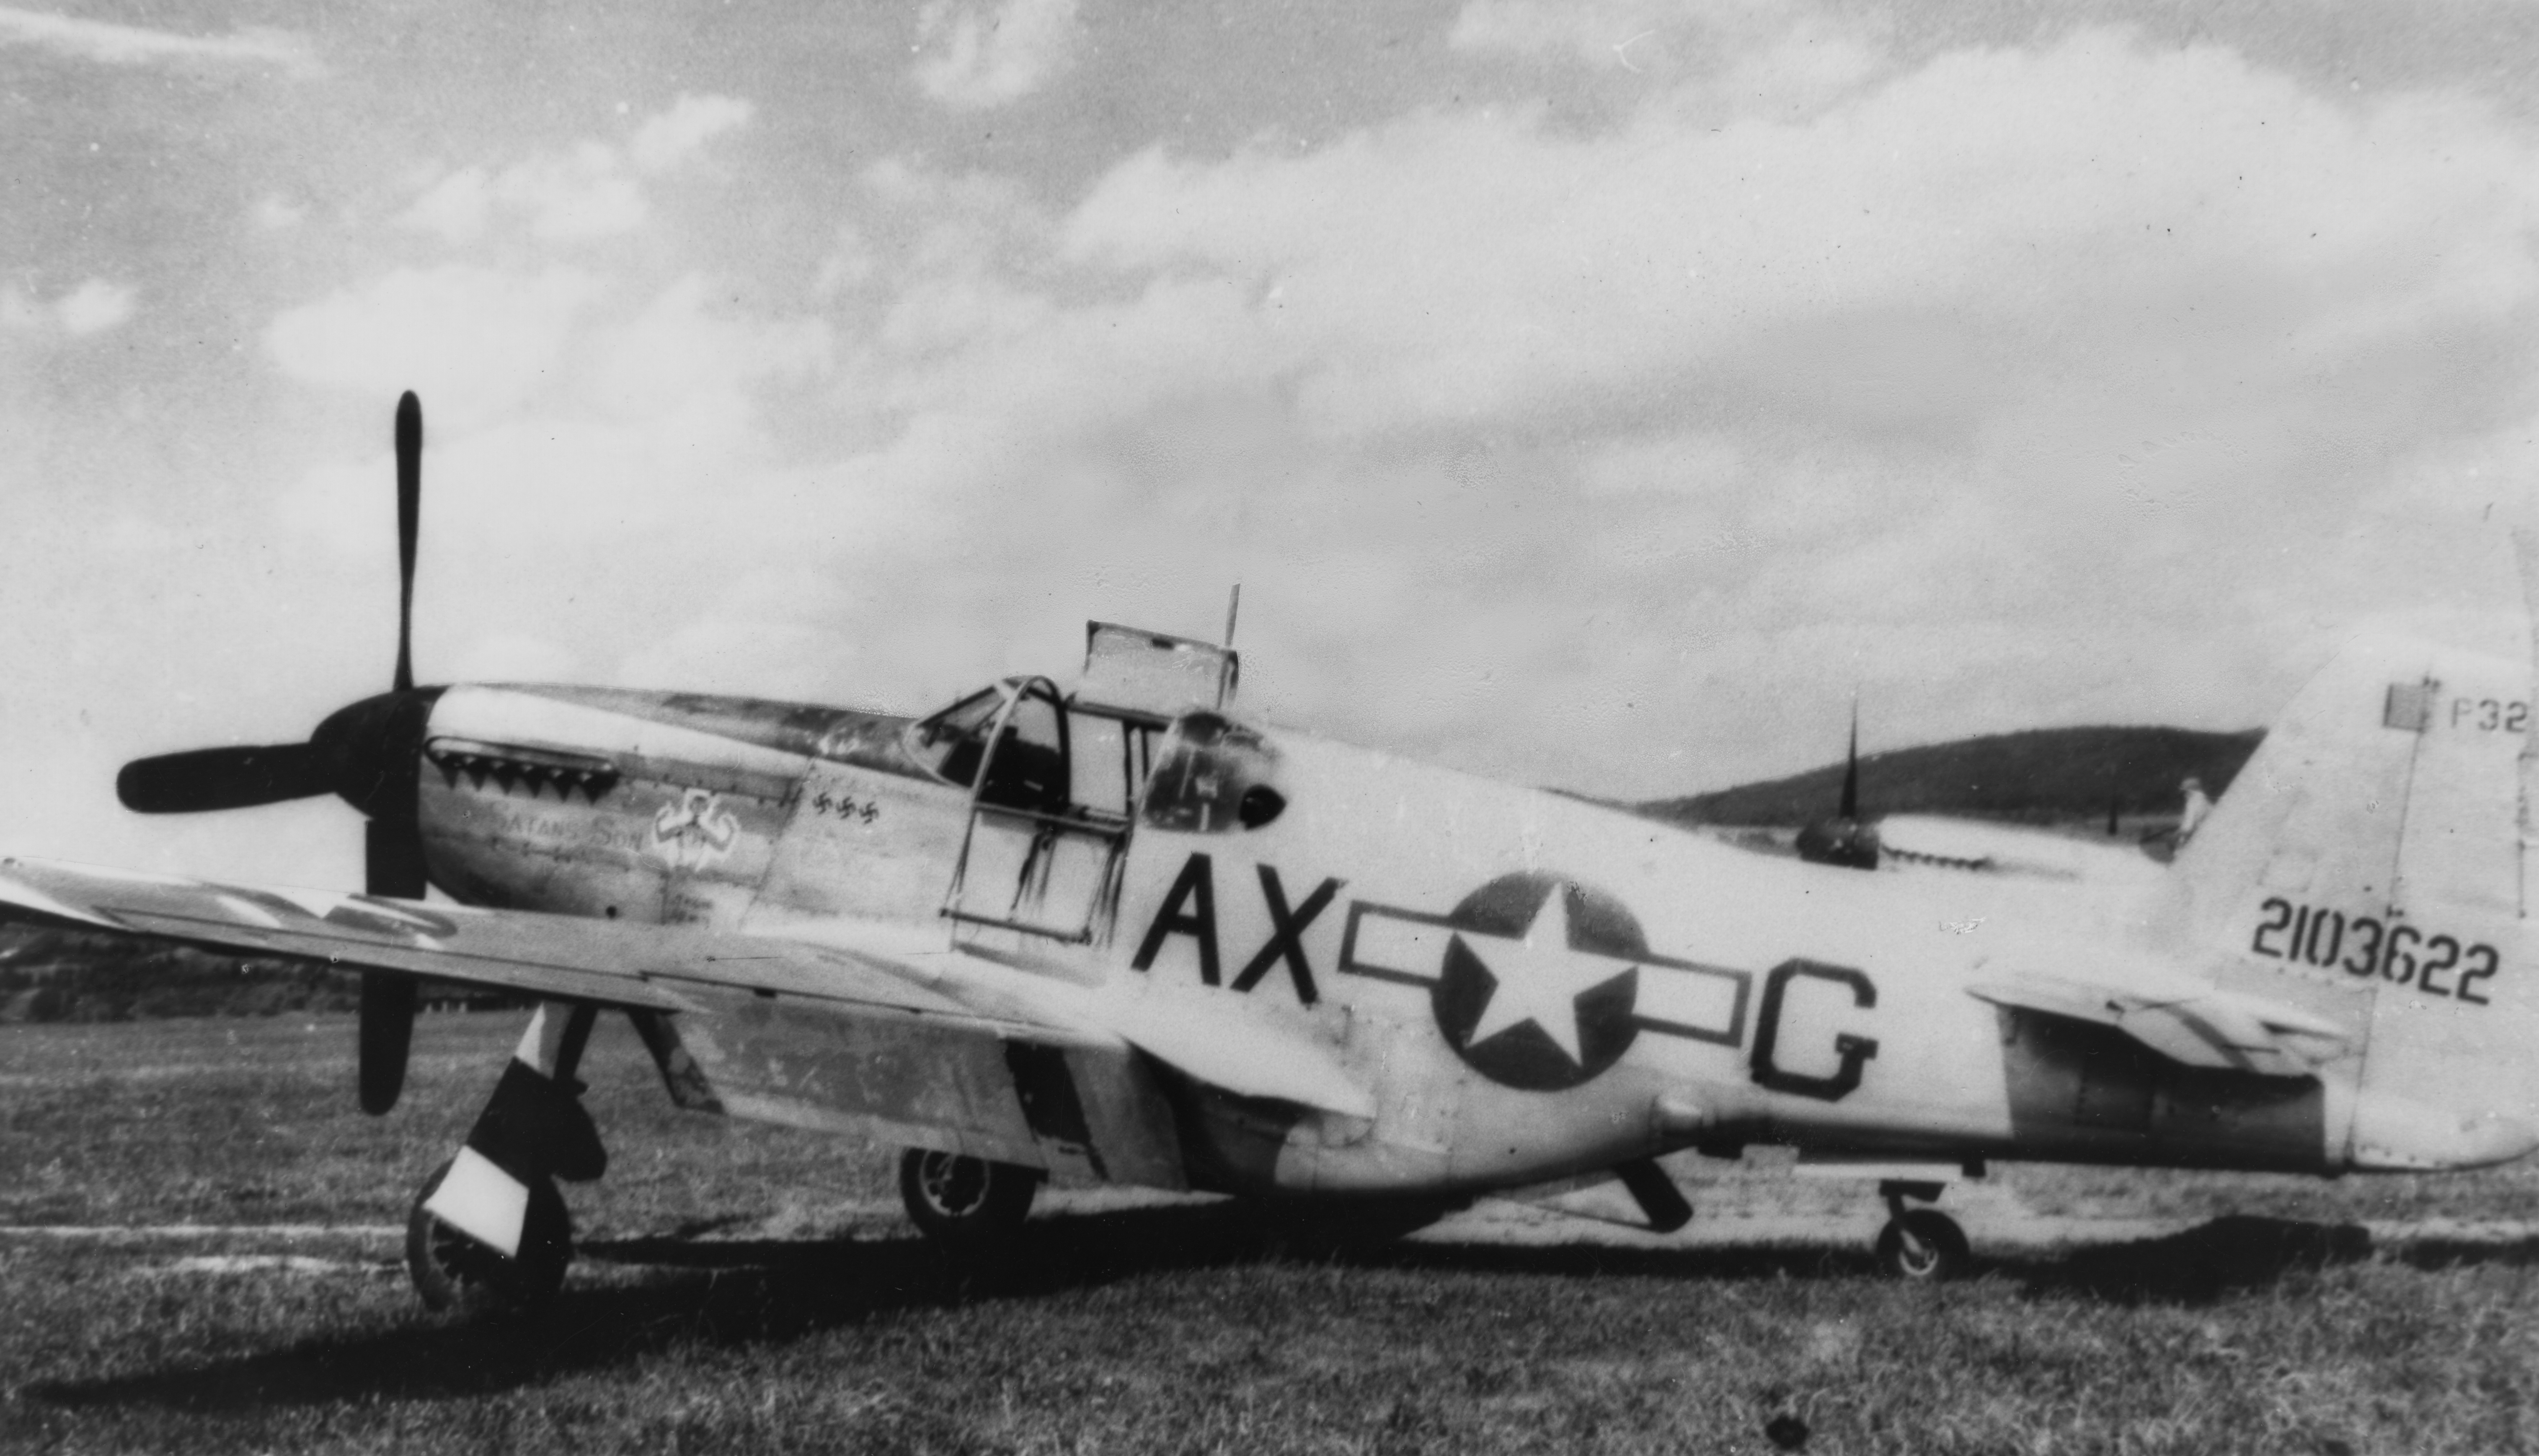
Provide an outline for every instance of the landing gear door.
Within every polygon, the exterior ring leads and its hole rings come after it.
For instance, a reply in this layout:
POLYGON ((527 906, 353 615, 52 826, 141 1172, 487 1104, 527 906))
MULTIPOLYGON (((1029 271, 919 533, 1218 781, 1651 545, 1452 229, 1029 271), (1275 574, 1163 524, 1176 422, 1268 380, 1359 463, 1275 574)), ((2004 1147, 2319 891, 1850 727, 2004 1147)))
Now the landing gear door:
POLYGON ((1084 945, 1106 938, 1116 907, 1121 860, 1130 828, 1127 814, 1080 802, 1075 793, 1069 707, 1049 679, 1034 676, 1005 684, 1006 701, 993 723, 974 789, 968 832, 943 911, 968 938, 992 929, 1084 945))

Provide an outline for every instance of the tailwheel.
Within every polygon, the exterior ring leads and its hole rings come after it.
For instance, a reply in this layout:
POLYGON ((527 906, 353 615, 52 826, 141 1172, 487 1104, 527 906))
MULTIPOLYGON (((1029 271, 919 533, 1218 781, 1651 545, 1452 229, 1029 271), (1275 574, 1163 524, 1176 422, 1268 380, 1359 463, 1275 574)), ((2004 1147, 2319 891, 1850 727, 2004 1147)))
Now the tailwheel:
POLYGON ((994 1254, 1010 1246, 1046 1174, 1037 1169, 927 1149, 909 1149, 901 1159, 900 1184, 906 1211, 922 1232, 951 1254, 970 1256, 994 1254))
POLYGON ((1936 1283, 1959 1277, 1966 1269, 1971 1254, 1962 1228, 1950 1216, 1932 1208, 1899 1211, 1885 1226, 1877 1242, 1877 1254, 1882 1270, 1914 1283, 1936 1283))
POLYGON ((506 1310, 528 1312, 544 1307, 559 1293, 572 1254, 572 1226, 568 1209, 551 1179, 541 1176, 530 1187, 517 1257, 508 1257, 442 1220, 424 1208, 452 1166, 445 1160, 422 1184, 411 1207, 406 1241, 407 1268, 419 1296, 430 1310, 475 1314, 506 1310))

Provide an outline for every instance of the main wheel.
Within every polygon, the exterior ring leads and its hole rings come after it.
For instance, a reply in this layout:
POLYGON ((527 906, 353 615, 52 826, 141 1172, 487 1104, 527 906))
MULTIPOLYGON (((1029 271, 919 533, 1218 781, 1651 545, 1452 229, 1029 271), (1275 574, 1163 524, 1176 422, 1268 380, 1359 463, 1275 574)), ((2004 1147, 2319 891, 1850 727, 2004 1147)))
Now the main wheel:
POLYGON ((505 1256, 440 1219, 424 1208, 452 1166, 446 1160, 431 1173, 418 1191, 410 1211, 405 1251, 410 1277, 425 1305, 435 1311, 456 1310, 472 1314, 504 1309, 532 1311, 550 1302, 559 1291, 572 1255, 572 1228, 569 1211, 552 1181, 541 1177, 530 1188, 518 1257, 505 1256))
POLYGON ((1949 1215, 1928 1208, 1908 1210, 1886 1224, 1878 1240, 1877 1253, 1882 1268, 1896 1277, 1919 1283, 1935 1283, 1956 1277, 1965 1271, 1971 1252, 1961 1227, 1949 1215))
POLYGON ((926 1149, 909 1149, 902 1158, 899 1180, 906 1210, 921 1231, 947 1249, 962 1254, 990 1253, 1008 1243, 1027 1214, 1044 1174, 1040 1170, 926 1149))

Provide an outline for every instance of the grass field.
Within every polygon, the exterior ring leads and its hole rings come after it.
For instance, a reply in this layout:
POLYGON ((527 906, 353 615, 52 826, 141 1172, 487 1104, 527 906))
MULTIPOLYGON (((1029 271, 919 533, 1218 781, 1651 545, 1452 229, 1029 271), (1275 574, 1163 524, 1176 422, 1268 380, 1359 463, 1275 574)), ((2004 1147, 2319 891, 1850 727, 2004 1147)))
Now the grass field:
MULTIPOLYGON (((218 1236, 0 1237, 0 1448, 12 1451, 2504 1451, 2539 1449, 2539 1240, 2365 1234, 2361 1221, 2539 1217, 2531 1171, 2367 1182, 2009 1168, 1996 1179, 2028 1211, 2186 1219, 2179 1233, 2070 1249, 1997 1248, 1971 1282, 1930 1290, 1884 1283, 1853 1239, 1703 1248, 1530 1247, 1443 1238, 1340 1258, 1296 1253, 1241 1208, 1200 1205, 1035 1216, 1021 1270, 994 1286, 964 1284, 890 1217, 892 1151, 675 1113, 622 1025, 605 1029, 583 1071, 615 1162, 602 1182, 569 1190, 585 1251, 558 1307, 537 1323, 447 1324, 419 1310, 382 1225, 401 1225, 413 1183, 461 1138, 518 1026, 517 1015, 426 1017, 405 1106, 376 1122, 352 1107, 349 1024, 298 1017, 0 1028, 0 1225, 221 1225, 218 1236)), ((1773 1166, 1688 1163, 1700 1208, 1857 1204, 1855 1189, 1792 1184, 1773 1166)))

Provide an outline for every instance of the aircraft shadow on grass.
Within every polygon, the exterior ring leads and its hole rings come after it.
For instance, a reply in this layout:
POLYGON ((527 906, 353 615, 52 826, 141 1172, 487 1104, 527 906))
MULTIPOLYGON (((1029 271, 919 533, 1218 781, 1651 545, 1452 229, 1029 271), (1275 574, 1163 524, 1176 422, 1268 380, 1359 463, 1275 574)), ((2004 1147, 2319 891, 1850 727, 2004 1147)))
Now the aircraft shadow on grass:
MULTIPOLYGON (((1642 1248, 1422 1242, 1352 1248, 1262 1212, 1233 1204, 1051 1215, 1032 1220, 1019 1258, 991 1277, 958 1270, 918 1237, 821 1240, 705 1240, 673 1235, 587 1242, 583 1251, 591 1261, 656 1272, 641 1283, 571 1287, 542 1317, 420 1323, 348 1339, 308 1339, 288 1349, 178 1370, 30 1386, 28 1399, 59 1407, 152 1406, 208 1411, 481 1396, 634 1361, 677 1347, 781 1344, 897 1310, 1057 1295, 1137 1276, 1283 1261, 1343 1263, 1363 1268, 1578 1278, 1650 1276, 1684 1283, 1792 1279, 1876 1280, 1875 1260, 1846 1241, 1763 1247, 1642 1248)), ((2196 1305, 2372 1257, 2372 1239, 2362 1226, 2231 1215, 2162 1238, 2091 1247, 2063 1255, 1979 1259, 1975 1273, 2012 1279, 2029 1298, 2084 1298, 2123 1305, 2196 1305)), ((2539 1263, 2539 1237, 2510 1242, 2429 1241, 2410 1244, 2391 1256, 2416 1269, 2539 1263)))

